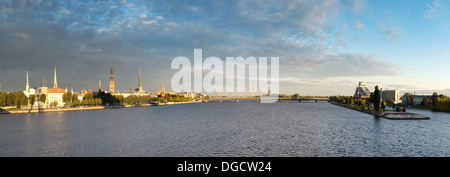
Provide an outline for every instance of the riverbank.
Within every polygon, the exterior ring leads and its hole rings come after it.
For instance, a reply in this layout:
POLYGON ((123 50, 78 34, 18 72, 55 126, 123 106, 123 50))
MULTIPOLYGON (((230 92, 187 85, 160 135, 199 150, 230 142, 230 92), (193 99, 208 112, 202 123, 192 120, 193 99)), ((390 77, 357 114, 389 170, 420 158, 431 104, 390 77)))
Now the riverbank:
POLYGON ((160 106, 170 105, 183 104, 195 103, 199 103, 202 101, 195 101, 193 102, 171 102, 167 103, 147 104, 127 104, 123 105, 105 106, 83 106, 71 108, 62 108, 42 109, 32 109, 12 110, 6 110, 0 109, 0 114, 16 114, 37 113, 58 112, 79 111, 87 111, 92 110, 111 109, 128 108, 139 107, 160 106))
POLYGON ((422 115, 406 112, 398 112, 390 111, 382 112, 378 112, 374 110, 363 109, 356 107, 344 104, 337 103, 335 102, 331 102, 331 104, 338 106, 344 107, 350 109, 368 114, 388 119, 397 120, 427 120, 431 118, 422 115))

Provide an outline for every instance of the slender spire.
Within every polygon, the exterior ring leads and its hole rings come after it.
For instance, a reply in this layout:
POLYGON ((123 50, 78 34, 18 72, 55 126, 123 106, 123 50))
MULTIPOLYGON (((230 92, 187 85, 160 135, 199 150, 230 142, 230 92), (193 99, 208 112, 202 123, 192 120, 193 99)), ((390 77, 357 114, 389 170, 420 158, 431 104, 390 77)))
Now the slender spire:
POLYGON ((113 69, 111 65, 111 69, 110 82, 110 92, 113 93, 115 92, 115 83, 114 82, 113 69))
POLYGON ((141 78, 141 71, 139 66, 139 78, 138 83, 139 81, 138 86, 138 91, 141 92, 143 91, 142 87, 141 78))
POLYGON ((56 65, 55 63, 54 70, 54 83, 53 87, 54 89, 58 88, 57 80, 56 69, 56 65))
POLYGON ((26 92, 29 92, 30 91, 29 86, 29 81, 28 72, 28 68, 25 70, 27 71, 26 75, 27 73, 26 78, 26 92))
POLYGON ((99 91, 100 93, 102 89, 101 88, 101 79, 99 79, 99 91))

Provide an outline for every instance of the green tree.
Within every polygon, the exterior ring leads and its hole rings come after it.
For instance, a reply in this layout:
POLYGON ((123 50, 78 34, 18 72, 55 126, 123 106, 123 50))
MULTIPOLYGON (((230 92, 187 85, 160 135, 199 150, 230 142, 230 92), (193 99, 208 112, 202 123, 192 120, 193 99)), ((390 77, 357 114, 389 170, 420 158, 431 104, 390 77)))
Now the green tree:
POLYGON ((381 102, 381 107, 384 112, 386 107, 386 102, 384 101, 381 102))
POLYGON ((80 100, 78 99, 78 95, 77 94, 73 94, 72 97, 72 106, 79 106, 80 104, 80 100))
POLYGON ((15 95, 14 93, 8 93, 7 96, 7 106, 14 106, 16 105, 16 101, 14 100, 16 100, 15 95))
POLYGON ((0 92, 0 107, 4 107, 7 106, 7 93, 5 92, 0 92))
POLYGON ((32 109, 33 107, 33 106, 36 101, 36 95, 30 95, 29 98, 29 102, 31 106, 32 109))
POLYGON ((373 96, 374 109, 378 112, 380 111, 381 103, 380 93, 378 88, 378 84, 377 86, 376 84, 375 89, 373 96))
POLYGON ((22 96, 20 101, 21 105, 25 106, 28 105, 28 97, 25 95, 22 96))
POLYGON ((438 102, 439 95, 435 92, 432 94, 432 101, 431 105, 432 103, 432 108, 430 109, 435 110, 438 102))
POLYGON ((73 94, 70 92, 66 92, 68 93, 64 93, 62 97, 63 98, 63 102, 67 105, 73 105, 73 94))
POLYGON ((123 104, 125 99, 123 95, 119 95, 115 96, 115 97, 117 101, 117 103, 122 104, 123 104))
POLYGON ((300 97, 301 96, 297 93, 291 96, 293 97, 291 98, 295 99, 299 99, 300 97))
POLYGON ((13 93, 14 97, 14 104, 18 110, 19 108, 20 110, 21 106, 25 106, 28 105, 28 97, 22 92, 15 92, 13 93))
POLYGON ((46 94, 41 94, 40 96, 40 100, 42 103, 46 103, 46 94))
POLYGON ((92 98, 93 100, 94 96, 90 93, 86 93, 88 94, 85 94, 85 99, 89 100, 90 99, 92 98))

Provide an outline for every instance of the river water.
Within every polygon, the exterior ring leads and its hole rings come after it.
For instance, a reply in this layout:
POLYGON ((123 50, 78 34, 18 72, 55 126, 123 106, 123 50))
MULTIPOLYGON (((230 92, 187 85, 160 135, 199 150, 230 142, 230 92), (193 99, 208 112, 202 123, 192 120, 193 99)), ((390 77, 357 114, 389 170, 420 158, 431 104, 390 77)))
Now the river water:
POLYGON ((230 101, 176 105, 83 111, 30 114, 0 115, 0 156, 62 156, 101 157, 118 156, 175 157, 194 156, 230 157, 275 157, 282 156, 305 157, 315 156, 326 157, 419 156, 450 156, 450 114, 418 110, 407 110, 431 117, 431 120, 390 120, 373 116, 322 102, 307 102, 287 101, 271 104, 262 104, 252 100, 242 100, 238 103, 230 101))

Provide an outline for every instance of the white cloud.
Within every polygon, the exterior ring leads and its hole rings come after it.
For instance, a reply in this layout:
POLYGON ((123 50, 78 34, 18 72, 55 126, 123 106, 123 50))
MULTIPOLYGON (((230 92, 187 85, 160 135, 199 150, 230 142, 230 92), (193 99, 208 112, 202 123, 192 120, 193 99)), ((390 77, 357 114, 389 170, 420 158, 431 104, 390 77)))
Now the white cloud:
POLYGON ((397 40, 402 37, 403 37, 404 32, 400 26, 392 24, 386 24, 384 23, 377 26, 378 30, 384 35, 384 39, 388 41, 393 42, 397 40))
POLYGON ((427 3, 426 2, 427 9, 424 14, 424 18, 428 19, 433 18, 434 18, 436 14, 438 11, 438 10, 442 9, 443 6, 441 5, 439 0, 434 0, 436 1, 433 1, 432 5, 431 5, 427 3))
POLYGON ((369 31, 364 24, 360 22, 356 22, 355 24, 357 29, 361 31, 364 30, 365 31, 369 31))
POLYGON ((10 36, 21 39, 26 40, 30 37, 27 35, 28 34, 17 32, 12 32, 14 33, 10 33, 10 36))
POLYGON ((71 13, 69 10, 62 8, 64 9, 61 9, 57 12, 60 14, 67 15, 71 13))

